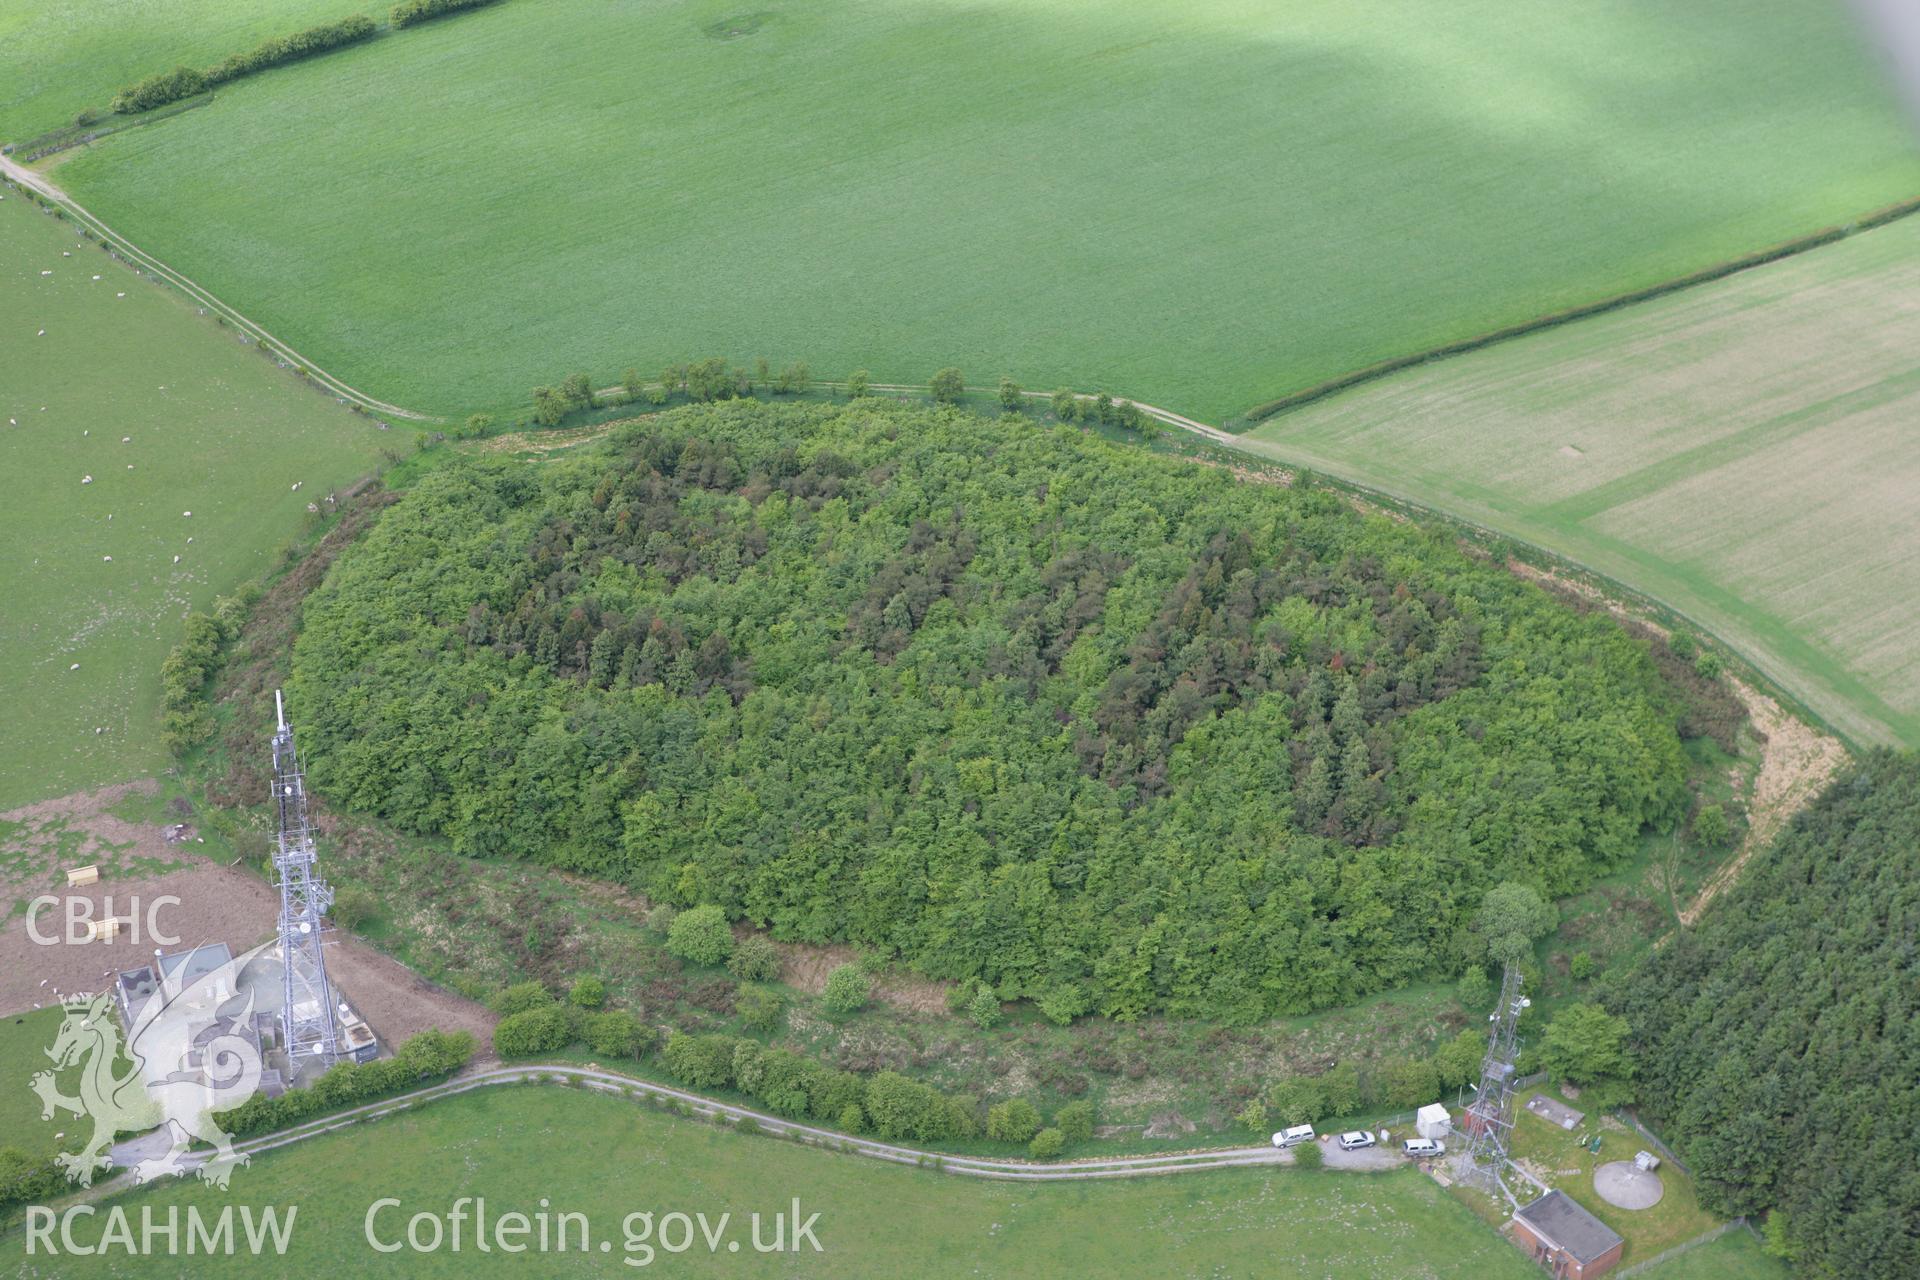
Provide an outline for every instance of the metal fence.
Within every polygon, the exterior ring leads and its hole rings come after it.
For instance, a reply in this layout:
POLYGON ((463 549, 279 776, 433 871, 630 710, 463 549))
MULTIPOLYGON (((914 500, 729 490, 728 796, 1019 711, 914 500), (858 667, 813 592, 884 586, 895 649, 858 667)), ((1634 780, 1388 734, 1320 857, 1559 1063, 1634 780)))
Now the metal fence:
POLYGON ((1693 1239, 1668 1249, 1650 1259, 1635 1264, 1616 1273, 1618 1280, 1644 1273, 1692 1250, 1715 1240, 1732 1229, 1747 1225, 1744 1217, 1720 1225, 1693 1239))

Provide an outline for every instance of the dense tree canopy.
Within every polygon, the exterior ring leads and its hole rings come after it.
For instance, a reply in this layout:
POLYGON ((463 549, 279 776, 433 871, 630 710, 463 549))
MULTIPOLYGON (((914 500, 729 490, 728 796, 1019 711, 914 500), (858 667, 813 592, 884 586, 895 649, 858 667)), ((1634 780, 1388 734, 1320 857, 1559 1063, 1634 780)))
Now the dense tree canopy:
POLYGON ((1765 854, 1752 860, 1737 888, 1714 905, 1699 926, 1652 953, 1611 1000, 1628 1018, 1638 1043, 1639 1095, 1690 1164, 1704 1203, 1726 1214, 1778 1209, 1802 1274, 1883 1280, 1920 1275, 1920 1166, 1913 1140, 1920 1127, 1920 758, 1879 754, 1836 782, 1765 854))
POLYGON ((1050 1017, 1167 1012, 1240 1021, 1331 1006, 1423 974, 1454 973, 1486 952, 1473 920, 1490 888, 1509 880, 1563 895, 1628 859, 1644 826, 1675 823, 1686 798, 1674 703, 1640 642, 1463 553, 1444 535, 1355 513, 1334 495, 1265 485, 1029 422, 866 399, 841 407, 736 402, 677 410, 563 461, 463 460, 429 475, 348 555, 308 603, 293 678, 314 780, 331 798, 484 855, 515 855, 622 881, 672 905, 716 904, 787 939, 862 942, 936 976, 989 981, 1003 999, 1035 998, 1050 1017))

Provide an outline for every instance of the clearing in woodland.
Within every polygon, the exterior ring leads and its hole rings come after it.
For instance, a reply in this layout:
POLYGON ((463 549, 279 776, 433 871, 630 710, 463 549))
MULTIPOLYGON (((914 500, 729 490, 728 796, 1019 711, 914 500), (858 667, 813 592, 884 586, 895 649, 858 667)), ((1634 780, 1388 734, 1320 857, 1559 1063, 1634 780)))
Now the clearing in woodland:
POLYGON ((1520 8, 1495 0, 1270 4, 1255 0, 824 0, 744 15, 728 0, 657 4, 512 0, 220 87, 212 104, 69 154, 55 176, 105 221, 357 388, 412 408, 440 412, 524 403, 531 387, 581 368, 600 380, 712 353, 916 383, 952 363, 976 379, 1112 390, 1213 420, 1359 367, 1673 278, 1920 194, 1920 156, 1841 8, 1823 0, 1705 0, 1520 8))
POLYGON ((1276 418, 1241 439, 1244 447, 1365 484, 1533 542, 1666 602, 1724 638, 1781 686, 1853 741, 1920 745, 1920 656, 1911 643, 1912 600, 1920 597, 1920 456, 1909 443, 1920 392, 1911 352, 1920 341, 1920 222, 1909 219, 1722 281, 1398 374, 1276 418))

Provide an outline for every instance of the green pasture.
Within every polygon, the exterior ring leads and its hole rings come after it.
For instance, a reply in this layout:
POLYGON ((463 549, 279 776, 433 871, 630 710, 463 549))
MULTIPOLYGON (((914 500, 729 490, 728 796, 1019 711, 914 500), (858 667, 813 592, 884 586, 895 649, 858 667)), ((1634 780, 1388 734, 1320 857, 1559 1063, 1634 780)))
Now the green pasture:
POLYGON ((1305 0, 820 0, 741 10, 735 0, 513 0, 223 87, 211 105, 69 154, 53 176, 109 223, 364 392, 432 412, 525 404, 531 386, 583 368, 600 380, 706 354, 808 361, 818 377, 867 367, 877 381, 920 381, 951 363, 975 381, 1109 388, 1213 420, 1356 367, 1673 277, 1920 193, 1920 155, 1842 8, 1825 0, 1638 0, 1519 8, 1499 0, 1305 0))
MULTIPOLYGON (((1030 1185, 988 1182, 803 1148, 778 1139, 737 1134, 660 1113, 633 1101, 548 1086, 484 1090, 260 1156, 234 1176, 231 1195, 176 1181, 106 1203, 126 1205, 137 1227, 141 1206, 195 1205, 216 1215, 224 1205, 299 1207, 293 1234, 302 1274, 452 1276, 535 1273, 548 1276, 632 1274, 622 1221, 632 1213, 732 1215, 715 1254, 701 1238, 685 1253, 654 1252, 650 1265, 677 1275, 874 1277, 1143 1275, 1309 1277, 1333 1275, 1524 1280, 1534 1272, 1520 1254, 1427 1179, 1410 1169, 1381 1175, 1310 1174, 1286 1169, 1238 1170, 1100 1182, 1030 1185), (490 1217, 512 1211, 587 1214, 591 1249, 534 1255, 477 1252, 469 1232, 462 1252, 374 1254, 363 1225, 375 1199, 400 1200, 375 1219, 375 1235, 385 1243, 420 1210, 442 1214, 464 1196, 485 1197, 490 1217), (762 1240, 771 1240, 773 1212, 788 1212, 797 1197, 823 1250, 762 1255, 751 1248, 750 1214, 763 1214, 762 1240)), ((23 1234, 0 1235, 0 1262, 11 1275, 175 1275, 188 1260, 26 1256, 23 1234)), ((194 1276, 258 1276, 262 1262, 243 1254, 191 1259, 194 1276)), ((78 1224, 82 1243, 100 1238, 101 1216, 78 1224)))
POLYGON ((290 34, 316 23, 374 9, 363 0, 9 0, 0 7, 0 141, 17 142, 69 123, 84 109, 103 110, 116 90, 155 72, 183 64, 201 68, 270 37, 290 34))
MULTIPOLYGON (((55 996, 53 1006, 10 1013, 0 1018, 0 1146, 11 1146, 33 1157, 49 1156, 58 1150, 74 1150, 91 1130, 88 1122, 63 1112, 49 1120, 42 1120, 42 1102, 32 1087, 33 1076, 53 1066, 44 1051, 54 1043, 64 1016, 55 996), (56 1131, 66 1135, 56 1140, 56 1131)), ((72 1095, 78 1087, 79 1068, 60 1073, 58 1078, 63 1091, 72 1095)))
POLYGON ((283 372, 174 295, 140 278, 15 192, 0 197, 0 474, 8 480, 0 520, 0 704, 8 714, 0 745, 0 809, 139 774, 166 763, 159 739, 161 661, 180 635, 180 618, 270 566, 273 553, 302 530, 308 503, 375 467, 379 445, 401 443, 283 372))
POLYGON ((1784 1262, 1767 1256, 1754 1236, 1744 1229, 1736 1227, 1715 1240, 1663 1263, 1646 1273, 1653 1280, 1788 1280, 1791 1271, 1784 1262))
POLYGON ((1348 478, 1534 542, 1668 603, 1720 636, 1842 733, 1857 741, 1920 745, 1920 651, 1912 644, 1912 602, 1920 596, 1920 454, 1911 445, 1920 384, 1912 353, 1920 337, 1920 219, 1907 219, 1806 254, 1651 302, 1399 374, 1278 417, 1243 438, 1245 448, 1348 478))

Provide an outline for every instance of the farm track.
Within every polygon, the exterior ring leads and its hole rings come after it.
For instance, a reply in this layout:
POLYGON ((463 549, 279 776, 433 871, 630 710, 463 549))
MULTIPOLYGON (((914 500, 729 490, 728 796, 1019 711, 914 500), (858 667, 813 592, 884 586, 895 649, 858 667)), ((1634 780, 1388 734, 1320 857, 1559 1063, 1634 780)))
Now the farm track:
MULTIPOLYGON (((649 1096, 685 1106, 692 1114, 728 1124, 751 1120, 767 1135, 792 1139, 822 1149, 962 1176, 1026 1182, 1083 1181, 1258 1166, 1292 1165, 1292 1152, 1265 1146, 1189 1150, 1175 1153, 1070 1161, 1048 1164, 957 1155, 907 1147, 813 1126, 592 1066, 563 1063, 509 1065, 485 1061, 443 1082, 234 1144, 235 1150, 248 1158, 447 1098, 501 1085, 549 1084, 629 1097, 649 1096)), ((122 1166, 109 1178, 56 1201, 56 1211, 72 1204, 95 1202, 136 1188, 129 1169, 122 1166)), ((1348 1154, 1331 1148, 1327 1167, 1370 1172, 1398 1166, 1403 1161, 1382 1148, 1348 1154)), ((113 1145, 116 1164, 153 1153, 150 1133, 113 1145)), ((180 1176, 186 1176, 209 1160, 211 1152, 199 1151, 186 1156, 180 1176)))
POLYGON ((364 409, 413 421, 436 421, 430 415, 405 409, 368 396, 318 367, 275 336, 195 282, 137 246, 113 230, 42 175, 0 155, 0 176, 55 204, 74 221, 140 271, 157 276, 206 309, 216 313, 265 350, 296 365, 323 390, 364 409))

